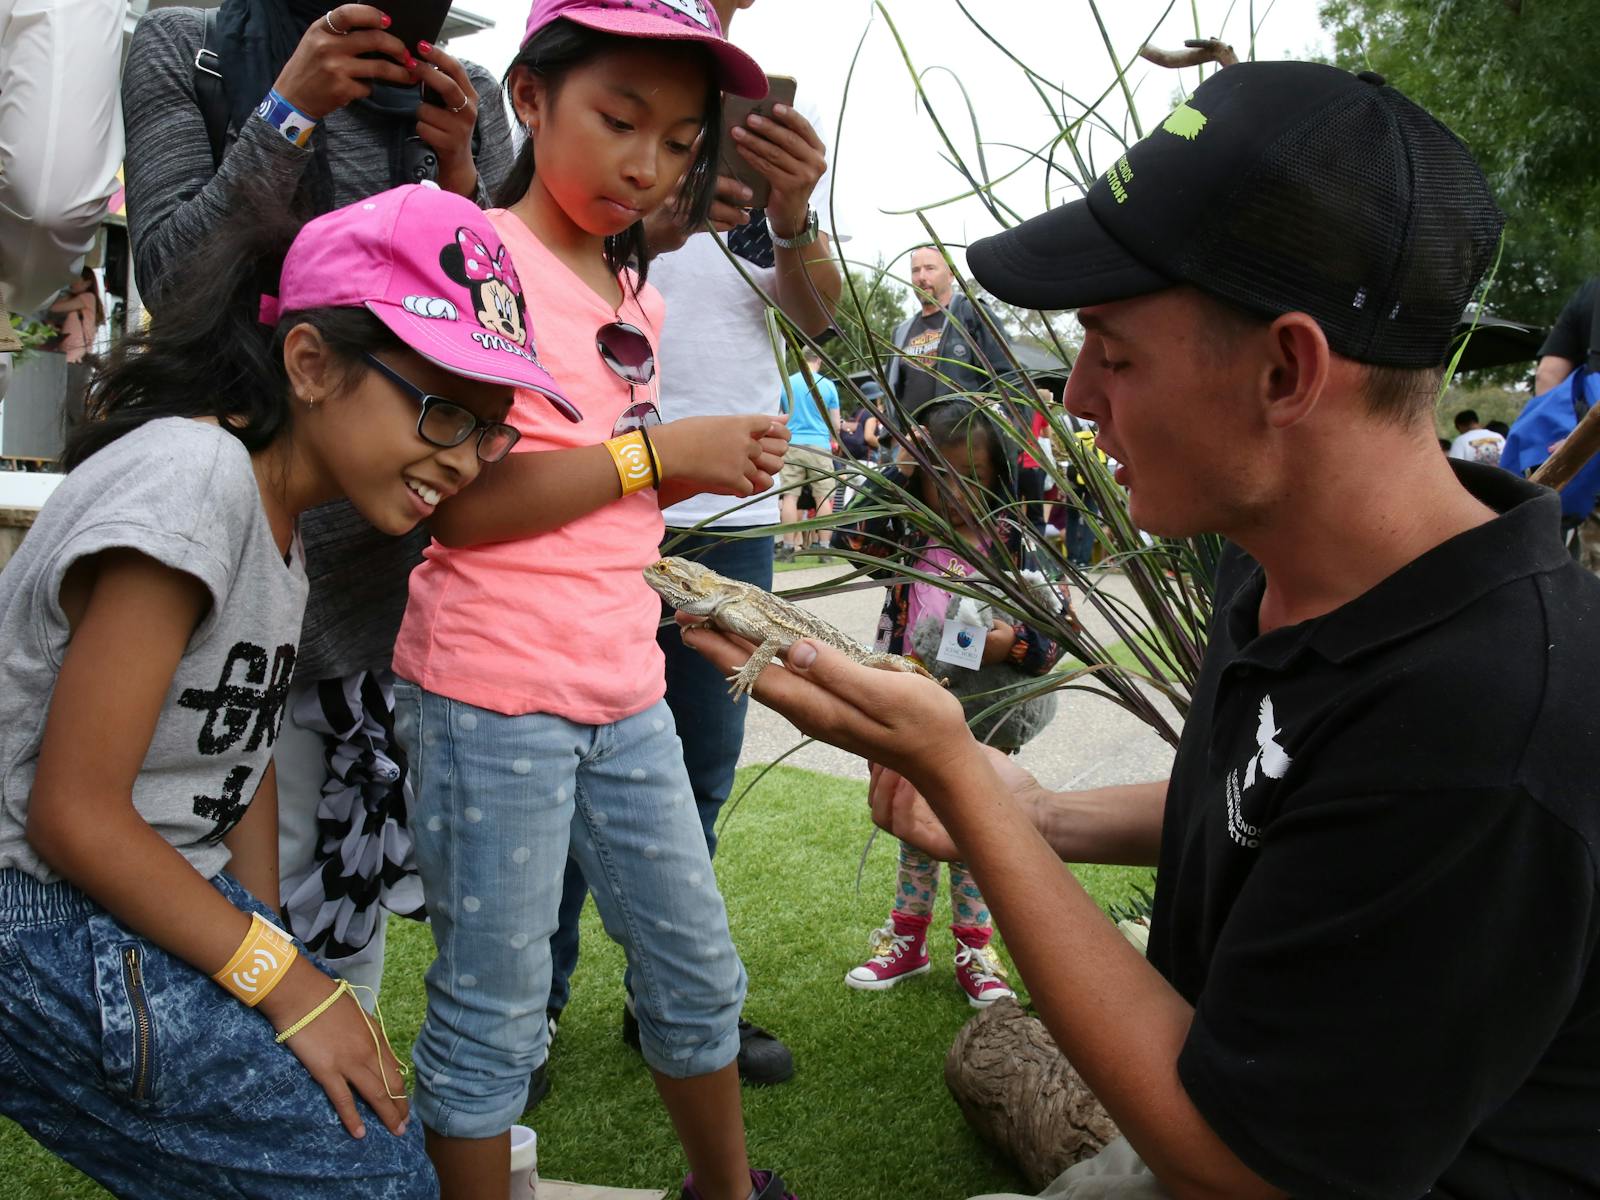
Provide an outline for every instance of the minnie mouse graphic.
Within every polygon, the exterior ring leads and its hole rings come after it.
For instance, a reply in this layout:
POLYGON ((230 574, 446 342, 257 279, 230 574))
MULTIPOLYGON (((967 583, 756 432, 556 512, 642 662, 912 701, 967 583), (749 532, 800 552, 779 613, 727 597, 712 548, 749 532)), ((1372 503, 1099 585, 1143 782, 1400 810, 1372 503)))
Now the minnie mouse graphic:
POLYGON ((662 4, 695 22, 702 27, 710 29, 711 23, 703 0, 661 0, 662 4))
POLYGON ((484 329, 505 341, 524 348, 530 357, 536 352, 530 343, 522 300, 520 282, 505 246, 492 255, 480 236, 468 227, 458 227, 455 242, 441 250, 439 260, 441 267, 450 278, 467 288, 472 298, 475 316, 484 329))

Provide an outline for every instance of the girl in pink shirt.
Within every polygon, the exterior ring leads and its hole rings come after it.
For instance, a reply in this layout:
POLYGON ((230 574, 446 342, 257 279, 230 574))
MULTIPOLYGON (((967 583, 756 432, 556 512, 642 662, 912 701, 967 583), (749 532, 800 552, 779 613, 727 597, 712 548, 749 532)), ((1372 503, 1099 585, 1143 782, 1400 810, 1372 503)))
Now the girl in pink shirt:
POLYGON ((665 312, 659 294, 645 283, 642 217, 663 202, 679 202, 703 220, 715 179, 721 90, 760 96, 766 79, 755 63, 723 41, 716 13, 701 0, 669 0, 649 8, 602 0, 537 0, 506 87, 529 138, 490 218, 509 254, 464 258, 492 307, 497 284, 519 282, 540 341, 532 350, 584 415, 551 419, 531 394, 518 392, 511 416, 523 439, 477 495, 443 499, 431 525, 436 541, 411 578, 409 603, 396 649, 397 729, 412 759, 417 854, 439 956, 427 975, 429 1009, 415 1048, 417 1102, 445 1197, 504 1192, 511 1127, 525 1107, 530 1075, 546 1058, 550 956, 569 849, 590 884, 607 931, 625 948, 642 1049, 692 1168, 685 1197, 778 1200, 789 1193, 779 1177, 747 1167, 736 1060, 744 984, 665 695, 658 601, 640 574, 657 556, 664 506, 703 490, 745 496, 770 486, 788 438, 781 420, 762 415, 660 422, 653 405, 655 349, 665 312))

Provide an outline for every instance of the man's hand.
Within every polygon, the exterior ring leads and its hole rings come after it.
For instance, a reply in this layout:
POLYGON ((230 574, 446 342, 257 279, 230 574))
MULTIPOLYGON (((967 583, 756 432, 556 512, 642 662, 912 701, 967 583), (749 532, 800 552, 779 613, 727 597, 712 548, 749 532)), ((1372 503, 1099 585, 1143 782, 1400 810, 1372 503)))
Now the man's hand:
POLYGON ((355 100, 369 97, 375 80, 408 87, 417 81, 411 68, 416 62, 400 40, 385 31, 391 20, 377 8, 367 4, 341 4, 311 24, 274 83, 274 89, 301 112, 318 121, 355 100), (384 56, 368 60, 359 56, 374 51, 384 56))
POLYGON ((791 238, 800 234, 805 227, 812 194, 827 168, 825 145, 805 117, 789 105, 775 104, 770 118, 752 112, 744 125, 734 127, 732 135, 738 153, 771 183, 771 194, 765 209, 769 226, 777 236, 791 238))
MULTIPOLYGON (((784 715, 802 732, 890 768, 922 786, 939 777, 945 769, 979 756, 980 749, 969 733, 960 700, 931 680, 916 674, 862 666, 835 649, 804 639, 783 652, 785 667, 770 666, 756 679, 755 698, 784 715)), ((737 669, 748 659, 754 647, 739 638, 700 626, 689 626, 683 632, 685 642, 727 674, 737 669)))
POLYGON ((962 855, 944 825, 915 787, 895 771, 874 763, 870 766, 868 802, 874 824, 940 862, 960 861, 962 855))
MULTIPOLYGON (((665 202, 645 217, 646 242, 651 255, 669 253, 680 248, 697 229, 691 228, 679 211, 680 190, 675 189, 665 202)), ((750 218, 746 207, 753 195, 749 187, 731 176, 719 176, 708 220, 714 230, 719 233, 747 224, 750 218)))
POLYGON ((431 43, 420 43, 418 48, 423 60, 416 65, 414 72, 428 94, 418 110, 417 135, 436 151, 439 160, 437 181, 441 188, 469 198, 476 196, 478 177, 472 153, 472 140, 478 113, 478 96, 465 69, 457 59, 431 43))
MULTIPOLYGON (((874 763, 870 767, 869 803, 875 824, 934 858, 943 861, 959 861, 963 855, 930 805, 910 782, 893 770, 874 763)), ((1012 757, 991 746, 982 746, 981 751, 989 760, 991 768, 1013 801, 1025 810, 1037 827, 1041 818, 1041 802, 1049 795, 1033 775, 1019 766, 1012 757)))

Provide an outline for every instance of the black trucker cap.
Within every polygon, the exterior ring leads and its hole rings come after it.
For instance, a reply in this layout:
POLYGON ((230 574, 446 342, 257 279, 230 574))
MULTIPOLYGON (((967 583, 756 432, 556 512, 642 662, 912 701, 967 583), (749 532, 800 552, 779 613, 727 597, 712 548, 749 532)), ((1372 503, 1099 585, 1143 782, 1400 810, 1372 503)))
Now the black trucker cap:
POLYGON ((1241 63, 1218 71, 1093 183, 1085 197, 973 244, 967 254, 972 275, 999 299, 1031 309, 1067 309, 1124 299, 1187 283, 1267 318, 1302 310, 1317 319, 1335 352, 1362 363, 1418 368, 1442 365, 1465 304, 1491 261, 1504 219, 1472 154, 1448 128, 1371 72, 1357 76, 1331 66, 1300 62, 1241 63))

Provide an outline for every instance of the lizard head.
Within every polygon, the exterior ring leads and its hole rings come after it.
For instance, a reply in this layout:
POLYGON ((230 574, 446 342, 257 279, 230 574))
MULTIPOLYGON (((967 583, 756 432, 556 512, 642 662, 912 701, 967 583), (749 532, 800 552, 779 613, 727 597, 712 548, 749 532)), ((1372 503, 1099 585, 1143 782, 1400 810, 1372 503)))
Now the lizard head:
POLYGON ((643 575, 647 583, 673 608, 697 616, 708 616, 717 605, 719 575, 700 564, 678 557, 665 557, 643 570, 643 575))

